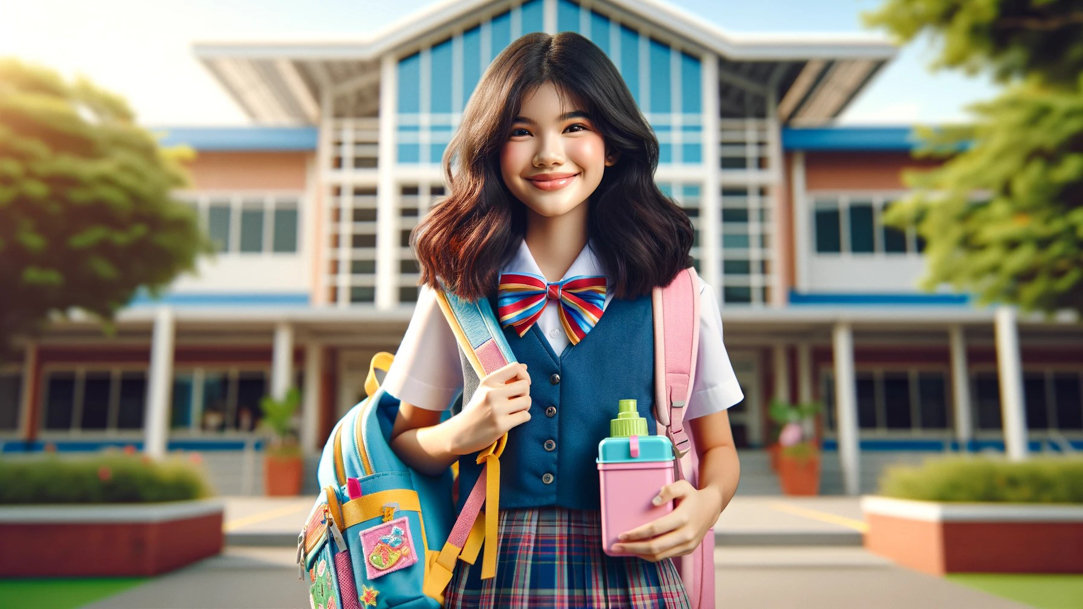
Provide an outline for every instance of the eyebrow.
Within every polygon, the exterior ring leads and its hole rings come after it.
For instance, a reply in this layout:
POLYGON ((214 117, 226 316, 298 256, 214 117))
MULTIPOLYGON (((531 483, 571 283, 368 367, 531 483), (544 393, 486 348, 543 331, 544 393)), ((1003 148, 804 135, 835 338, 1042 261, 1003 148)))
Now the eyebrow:
MULTIPOLYGON (((571 120, 569 119, 579 118, 590 119, 589 115, 585 112, 580 110, 575 110, 564 114, 559 117, 559 121, 571 120)), ((512 121, 517 123, 520 122, 532 125, 536 123, 530 119, 522 116, 516 116, 512 121)))

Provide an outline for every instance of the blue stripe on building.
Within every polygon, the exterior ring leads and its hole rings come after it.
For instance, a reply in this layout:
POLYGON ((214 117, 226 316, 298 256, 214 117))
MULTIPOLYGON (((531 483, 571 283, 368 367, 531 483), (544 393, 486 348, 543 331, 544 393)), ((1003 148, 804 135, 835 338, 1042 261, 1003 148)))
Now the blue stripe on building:
POLYGON ((191 127, 182 128, 162 127, 151 127, 150 131, 163 135, 160 143, 165 146, 187 145, 197 150, 205 151, 313 151, 317 148, 318 132, 317 127, 240 127, 201 128, 191 127))
POLYGON ((789 296, 789 304, 796 306, 887 306, 895 305, 906 306, 968 306, 970 302, 970 296, 965 294, 947 294, 867 293, 804 293, 791 290, 789 296))

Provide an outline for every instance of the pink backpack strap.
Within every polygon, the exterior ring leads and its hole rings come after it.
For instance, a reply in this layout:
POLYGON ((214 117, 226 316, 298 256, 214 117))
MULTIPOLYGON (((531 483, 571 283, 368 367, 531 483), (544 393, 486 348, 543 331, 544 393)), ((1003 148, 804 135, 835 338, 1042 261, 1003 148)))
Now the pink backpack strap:
POLYGON ((684 417, 691 392, 698 351, 699 327, 699 292, 698 277, 693 267, 680 271, 668 286, 654 289, 652 295, 654 315, 656 419, 672 442, 678 459, 686 455, 692 447, 684 424, 684 417))

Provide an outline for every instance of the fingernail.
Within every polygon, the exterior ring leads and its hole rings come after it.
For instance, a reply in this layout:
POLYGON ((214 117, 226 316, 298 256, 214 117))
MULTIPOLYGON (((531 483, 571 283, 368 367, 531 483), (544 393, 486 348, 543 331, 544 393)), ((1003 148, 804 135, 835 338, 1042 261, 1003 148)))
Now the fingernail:
POLYGON ((655 496, 652 500, 653 505, 657 506, 661 505, 663 501, 662 500, 661 496, 659 495, 660 496, 655 496))
POLYGON ((618 535, 618 540, 623 541, 627 539, 627 534, 626 534, 623 533, 618 535))

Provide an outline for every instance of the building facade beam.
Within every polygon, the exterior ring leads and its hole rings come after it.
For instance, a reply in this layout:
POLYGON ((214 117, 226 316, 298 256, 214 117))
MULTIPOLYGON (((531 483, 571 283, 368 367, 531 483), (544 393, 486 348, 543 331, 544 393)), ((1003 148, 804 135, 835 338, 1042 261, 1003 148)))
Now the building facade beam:
POLYGON ((956 438, 962 450, 969 450, 973 435, 969 386, 968 361, 965 333, 961 325, 953 325, 949 330, 954 419, 956 438))
POLYGON ((995 315, 995 329, 1002 418, 1006 451, 1009 459, 1015 461, 1026 460, 1028 451, 1027 440, 1027 428, 1025 412, 1025 396, 1023 390, 1023 380, 1016 313, 1013 308, 1006 306, 997 307, 995 315))
POLYGON ((856 495, 860 493, 859 483, 860 479, 856 385, 852 328, 850 324, 845 322, 837 322, 833 329, 833 347, 834 353, 837 438, 845 492, 849 495, 856 495))
POLYGON ((144 437, 144 452, 152 458, 163 458, 166 453, 173 371, 175 328, 175 321, 172 309, 166 306, 160 306, 156 312, 153 328, 150 361, 150 372, 147 386, 144 437))

